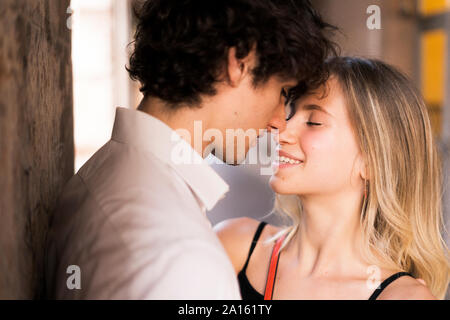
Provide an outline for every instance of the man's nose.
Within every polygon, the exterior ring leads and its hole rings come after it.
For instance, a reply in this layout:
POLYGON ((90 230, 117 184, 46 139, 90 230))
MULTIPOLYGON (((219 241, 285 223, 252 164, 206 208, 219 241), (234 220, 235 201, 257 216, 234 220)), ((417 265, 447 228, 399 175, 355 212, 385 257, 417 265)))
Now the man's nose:
POLYGON ((286 117, 284 104, 282 104, 277 108, 276 112, 271 119, 267 127, 267 131, 269 132, 276 131, 279 133, 283 132, 286 128, 286 117))

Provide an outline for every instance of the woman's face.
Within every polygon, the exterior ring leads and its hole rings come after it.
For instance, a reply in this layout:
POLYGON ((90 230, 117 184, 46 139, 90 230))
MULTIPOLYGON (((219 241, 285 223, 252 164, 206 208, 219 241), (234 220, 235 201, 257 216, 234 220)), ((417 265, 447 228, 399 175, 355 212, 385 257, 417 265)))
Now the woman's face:
POLYGON ((325 86, 313 93, 298 100, 295 106, 295 114, 287 123, 286 130, 279 134, 279 161, 274 162, 274 174, 269 181, 273 190, 280 194, 315 195, 329 195, 349 191, 362 191, 363 182, 361 174, 362 163, 355 137, 348 114, 343 94, 337 80, 332 76, 325 86), (283 162, 285 155, 298 161, 292 164, 283 162), (325 87, 327 88, 326 95, 323 95, 325 87))

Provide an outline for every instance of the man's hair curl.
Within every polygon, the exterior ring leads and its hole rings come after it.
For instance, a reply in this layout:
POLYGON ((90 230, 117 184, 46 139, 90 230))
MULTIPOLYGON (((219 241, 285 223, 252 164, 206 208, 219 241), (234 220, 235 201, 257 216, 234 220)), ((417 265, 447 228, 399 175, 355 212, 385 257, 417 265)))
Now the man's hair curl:
POLYGON ((251 52, 252 48, 256 48, 257 66, 252 70, 254 86, 259 85, 275 75, 281 78, 293 78, 299 81, 299 89, 315 87, 323 83, 329 77, 323 63, 329 55, 336 55, 337 46, 327 38, 327 31, 336 29, 323 21, 307 0, 148 0, 136 11, 137 25, 133 51, 127 69, 131 78, 141 83, 140 91, 146 96, 157 97, 175 109, 179 104, 190 105, 200 105, 202 95, 216 95, 215 85, 226 66, 228 50, 235 46, 237 58, 244 58, 251 52))

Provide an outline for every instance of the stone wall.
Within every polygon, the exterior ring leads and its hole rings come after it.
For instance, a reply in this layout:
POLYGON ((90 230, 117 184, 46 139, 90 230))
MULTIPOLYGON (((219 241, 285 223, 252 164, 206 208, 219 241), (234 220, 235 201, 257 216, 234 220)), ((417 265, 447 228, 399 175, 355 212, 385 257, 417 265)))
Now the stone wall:
POLYGON ((43 248, 50 215, 63 185, 73 174, 73 126, 72 101, 71 33, 67 26, 69 0, 1 0, 0 11, 0 299, 26 299, 39 297, 42 289, 43 248))

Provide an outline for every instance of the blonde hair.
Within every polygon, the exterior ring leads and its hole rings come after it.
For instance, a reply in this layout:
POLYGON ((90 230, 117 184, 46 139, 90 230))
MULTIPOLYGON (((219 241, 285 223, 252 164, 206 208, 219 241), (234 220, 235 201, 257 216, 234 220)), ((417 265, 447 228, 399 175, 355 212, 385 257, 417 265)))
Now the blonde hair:
MULTIPOLYGON (((383 266, 389 269, 409 272, 416 278, 424 279, 433 294, 439 299, 443 299, 449 282, 449 268, 448 249, 442 236, 444 230, 442 212, 442 182, 441 165, 432 131, 427 109, 422 98, 407 77, 391 66, 377 60, 347 57, 338 57, 327 61, 331 77, 336 77, 346 99, 348 111, 355 135, 369 172, 367 196, 361 208, 360 221, 363 236, 362 251, 364 258, 370 263, 383 266)), ((299 196, 277 194, 273 211, 288 219, 290 223, 272 239, 287 235, 282 246, 283 249, 299 230, 300 218, 302 214, 302 205, 299 196)))

